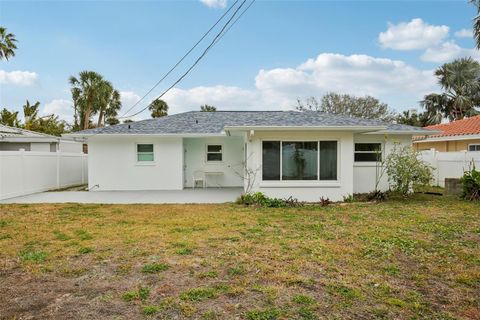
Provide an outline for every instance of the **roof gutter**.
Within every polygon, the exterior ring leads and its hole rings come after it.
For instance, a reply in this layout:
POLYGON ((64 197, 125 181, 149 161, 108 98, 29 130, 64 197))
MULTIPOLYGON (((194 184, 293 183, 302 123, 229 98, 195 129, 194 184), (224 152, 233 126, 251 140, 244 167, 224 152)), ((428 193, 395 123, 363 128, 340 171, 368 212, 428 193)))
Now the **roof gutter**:
POLYGON ((388 130, 381 130, 376 132, 368 133, 366 134, 390 134, 409 135, 417 135, 422 136, 435 135, 440 133, 442 132, 430 130, 428 132, 424 130, 390 130, 386 129, 388 130))
POLYGON ((62 135, 62 137, 75 138, 82 138, 86 139, 90 138, 94 136, 111 137, 126 137, 126 136, 145 137, 193 137, 191 138, 198 137, 224 137, 227 135, 224 131, 220 133, 174 133, 160 134, 126 133, 121 133, 109 134, 105 133, 97 134, 99 133, 83 134, 78 134, 74 133, 66 134, 62 135))
POLYGON ((252 130, 265 131, 346 131, 365 132, 369 132, 382 130, 386 130, 388 128, 385 126, 226 126, 224 131, 248 131, 252 130))

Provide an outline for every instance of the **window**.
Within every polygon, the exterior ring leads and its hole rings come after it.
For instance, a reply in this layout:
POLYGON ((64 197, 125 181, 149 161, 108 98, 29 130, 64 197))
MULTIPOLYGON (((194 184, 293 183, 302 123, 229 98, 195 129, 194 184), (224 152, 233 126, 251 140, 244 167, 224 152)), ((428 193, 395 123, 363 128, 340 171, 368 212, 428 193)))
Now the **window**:
POLYGON ((480 144, 470 144, 469 147, 469 151, 480 151, 480 144))
POLYGON ((222 145, 207 145, 207 162, 218 162, 222 161, 222 145))
POLYGON ((337 141, 263 141, 262 146, 262 180, 267 181, 283 181, 298 180, 302 181, 337 180, 337 172, 338 170, 337 141))
POLYGON ((154 161, 154 151, 153 144, 137 144, 137 161, 140 162, 150 162, 154 161))
POLYGON ((320 180, 337 180, 337 141, 320 141, 320 180))
POLYGON ((318 180, 318 142, 282 142, 282 180, 318 180))
POLYGON ((262 176, 263 180, 280 180, 280 141, 263 141, 262 152, 262 176))
POLYGON ((382 157, 382 154, 381 143, 355 143, 355 151, 354 158, 355 162, 374 162, 381 161, 382 157))

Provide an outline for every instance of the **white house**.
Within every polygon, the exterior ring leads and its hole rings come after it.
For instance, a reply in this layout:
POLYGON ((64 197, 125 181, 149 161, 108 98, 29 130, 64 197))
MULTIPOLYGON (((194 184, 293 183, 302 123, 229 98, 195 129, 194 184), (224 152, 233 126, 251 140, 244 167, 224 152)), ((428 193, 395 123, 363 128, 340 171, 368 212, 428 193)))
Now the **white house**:
MULTIPOLYGON (((375 186, 378 157, 383 157, 391 151, 395 143, 411 145, 413 136, 430 134, 430 130, 398 124, 386 124, 380 121, 328 114, 319 112, 273 111, 218 111, 214 112, 188 112, 165 117, 77 132, 68 136, 87 139, 89 148, 88 171, 89 188, 93 190, 176 190, 201 186, 214 187, 241 187, 248 191, 260 191, 269 196, 283 198, 292 196, 304 201, 316 201, 322 196, 339 201, 346 195, 371 191, 375 186)), ((387 188, 385 177, 380 185, 387 188)))
POLYGON ((56 136, 46 134, 0 124, 0 151, 17 151, 22 150, 27 151, 50 152, 56 152, 58 151, 72 153, 82 153, 82 143, 77 142, 70 139, 61 138, 56 136))

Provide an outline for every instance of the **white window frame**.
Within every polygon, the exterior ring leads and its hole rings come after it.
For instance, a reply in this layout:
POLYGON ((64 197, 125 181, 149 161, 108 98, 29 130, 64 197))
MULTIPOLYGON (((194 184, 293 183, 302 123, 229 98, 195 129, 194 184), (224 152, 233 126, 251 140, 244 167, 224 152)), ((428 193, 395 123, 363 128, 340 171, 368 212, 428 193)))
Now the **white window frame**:
MULTIPOLYGON (((142 142, 140 143, 135 143, 135 154, 134 152, 135 157, 135 161, 136 165, 145 166, 151 165, 155 165, 156 163, 155 149, 155 145, 154 143, 142 142), (152 145, 153 147, 152 152, 153 156, 153 160, 151 161, 139 161, 138 158, 138 153, 139 155, 138 149, 138 145, 152 145)), ((142 153, 146 153, 144 152, 139 152, 142 153)))
POLYGON ((383 160, 385 155, 384 154, 385 147, 383 142, 377 141, 354 141, 353 151, 353 155, 354 163, 357 164, 374 164, 378 162, 379 161, 356 161, 355 158, 355 154, 358 153, 374 153, 371 151, 356 151, 355 149, 355 145, 358 144, 379 144, 380 146, 380 153, 381 157, 380 162, 383 160))
POLYGON ((205 146, 205 162, 208 164, 214 164, 223 163, 224 161, 224 145, 221 143, 207 143, 205 146), (219 160, 208 160, 208 154, 221 154, 221 156, 222 160, 218 161, 219 160), (219 152, 209 152, 208 149, 209 146, 219 146, 221 147, 221 151, 219 152))
POLYGON ((468 151, 471 152, 480 152, 480 143, 475 143, 473 144, 469 144, 468 147, 468 151), (479 149, 477 150, 470 150, 471 145, 472 146, 475 146, 476 149, 479 149))
POLYGON ((289 186, 331 186, 338 187, 341 180, 341 143, 340 139, 262 139, 260 142, 260 161, 261 159, 260 168, 260 180, 263 186, 267 186, 281 185, 286 187, 289 186), (283 142, 317 142, 317 180, 283 180, 283 142), (337 141, 337 180, 320 180, 320 141, 337 141), (263 180, 263 142, 280 142, 280 180, 263 180))

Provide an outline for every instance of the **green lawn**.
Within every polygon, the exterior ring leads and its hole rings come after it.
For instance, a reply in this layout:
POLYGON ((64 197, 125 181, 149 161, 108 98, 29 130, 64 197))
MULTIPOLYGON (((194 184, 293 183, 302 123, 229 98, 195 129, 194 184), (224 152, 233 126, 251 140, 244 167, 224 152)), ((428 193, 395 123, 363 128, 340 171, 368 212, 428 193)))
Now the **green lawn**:
POLYGON ((306 207, 287 209, 269 209, 247 208, 232 204, 214 205, 0 205, 0 318, 47 318, 120 319, 144 318, 245 319, 259 320, 280 319, 480 319, 480 204, 447 197, 418 195, 412 199, 388 201, 380 204, 362 203, 337 204, 326 207, 306 207))

